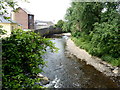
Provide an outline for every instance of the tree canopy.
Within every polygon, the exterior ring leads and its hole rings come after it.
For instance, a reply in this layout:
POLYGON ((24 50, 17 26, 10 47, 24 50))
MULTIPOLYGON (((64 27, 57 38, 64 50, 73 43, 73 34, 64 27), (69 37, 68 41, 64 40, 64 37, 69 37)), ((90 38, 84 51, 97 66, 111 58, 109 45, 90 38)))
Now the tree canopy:
POLYGON ((66 30, 67 31, 71 31, 72 35, 73 36, 80 39, 76 39, 84 43, 84 45, 81 45, 81 43, 78 44, 83 48, 84 48, 90 53, 93 55, 99 56, 100 57, 104 59, 102 60, 108 60, 106 61, 114 63, 118 63, 115 65, 120 65, 120 57, 119 59, 120 53, 120 16, 120 2, 72 2, 71 5, 71 7, 69 7, 66 13, 66 17, 65 18, 67 22, 63 25, 66 30), (111 57, 112 59, 112 60, 110 59, 111 57))

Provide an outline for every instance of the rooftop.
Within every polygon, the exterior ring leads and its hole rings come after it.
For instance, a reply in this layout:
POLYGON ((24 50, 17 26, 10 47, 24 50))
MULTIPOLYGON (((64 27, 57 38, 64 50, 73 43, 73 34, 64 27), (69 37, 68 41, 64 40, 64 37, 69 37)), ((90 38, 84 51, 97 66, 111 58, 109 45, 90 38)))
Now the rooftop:
POLYGON ((35 23, 42 23, 51 24, 55 24, 51 21, 45 21, 35 20, 35 23))
POLYGON ((0 15, 0 23, 18 23, 14 21, 13 21, 9 19, 5 19, 3 15, 0 15))
POLYGON ((25 8, 18 7, 20 8, 17 9, 21 9, 24 10, 27 14, 31 14, 34 15, 25 8))

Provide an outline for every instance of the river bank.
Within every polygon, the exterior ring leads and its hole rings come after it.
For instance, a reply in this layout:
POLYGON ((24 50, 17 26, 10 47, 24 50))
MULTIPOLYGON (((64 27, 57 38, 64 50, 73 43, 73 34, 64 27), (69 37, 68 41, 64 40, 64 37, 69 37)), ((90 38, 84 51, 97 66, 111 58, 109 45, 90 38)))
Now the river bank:
POLYGON ((117 82, 119 87, 120 87, 120 83, 119 85, 120 81, 120 71, 119 73, 120 68, 118 67, 113 66, 104 61, 103 61, 99 58, 89 55, 85 50, 81 49, 75 45, 73 41, 71 39, 67 39, 69 40, 66 40, 66 51, 65 52, 67 56, 71 57, 73 54, 75 56, 82 61, 83 61, 87 62, 85 63, 92 66, 97 70, 101 72, 112 79, 114 82, 117 82))
MULTIPOLYGON (((57 53, 53 53, 49 52, 49 49, 48 49, 46 54, 43 57, 43 59, 47 62, 46 65, 48 67, 44 67, 43 70, 45 72, 41 73, 41 74, 49 79, 49 83, 43 86, 50 88, 118 88, 118 86, 116 82, 112 82, 114 81, 102 73, 98 70, 97 70, 91 65, 86 64, 86 62, 85 60, 83 61, 65 49, 67 49, 66 43, 69 41, 70 35, 70 33, 63 33, 61 34, 55 34, 49 37, 54 44, 55 42, 55 47, 59 48, 58 52, 57 53)), ((72 50, 72 47, 68 47, 71 48, 72 50)), ((74 46, 73 49, 75 49, 74 46)))

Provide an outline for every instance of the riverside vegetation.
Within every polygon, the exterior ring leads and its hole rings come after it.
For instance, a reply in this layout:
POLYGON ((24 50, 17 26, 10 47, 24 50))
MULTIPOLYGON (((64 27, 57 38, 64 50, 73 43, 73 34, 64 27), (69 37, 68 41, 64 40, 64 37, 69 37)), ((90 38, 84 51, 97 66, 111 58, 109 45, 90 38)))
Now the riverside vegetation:
MULTIPOLYGON (((46 65, 46 62, 43 60, 42 55, 44 55, 46 53, 46 49, 48 46, 52 53, 58 50, 50 40, 51 39, 44 38, 37 34, 33 32, 26 32, 22 30, 18 29, 17 30, 13 30, 11 36, 6 38, 2 39, 2 70, 0 69, 2 73, 2 88, 5 89, 15 89, 15 88, 19 89, 38 88, 45 88, 35 83, 39 83, 41 79, 36 77, 38 73, 42 72, 42 68, 46 65)), ((18 10, 14 7, 17 5, 17 1, 11 0, 1 0, 0 3, 1 7, 1 11, 0 14, 3 15, 7 13, 7 9, 5 8, 10 8, 14 10, 14 11, 18 10)), ((0 35, 7 33, 2 28, 2 26, 0 26, 0 35)), ((6 17, 5 19, 7 19, 6 17)))
POLYGON ((17 88, 41 88, 43 87, 34 83, 36 83, 40 82, 40 78, 38 78, 36 77, 38 73, 42 72, 42 68, 44 67, 46 62, 43 60, 42 55, 44 55, 46 53, 46 49, 48 46, 50 50, 51 48, 51 52, 53 52, 57 50, 57 49, 50 40, 51 39, 43 38, 37 34, 33 32, 26 32, 22 30, 13 30, 13 31, 10 37, 8 37, 2 40, 2 49, 3 47, 2 54, 2 70, 3 74, 2 79, 2 87, 5 88, 10 88, 8 89, 17 88))
MULTIPOLYGON (((84 3, 77 2, 73 2, 70 8, 68 8, 66 15, 66 22, 62 23, 62 27, 64 32, 71 32, 73 37, 72 38, 78 46, 87 50, 90 54, 95 55, 100 57, 104 60, 109 62, 114 65, 119 66, 120 66, 120 37, 120 31, 119 33, 120 25, 120 16, 119 12, 120 12, 119 6, 119 2, 111 2, 113 3, 107 2, 102 3, 98 2, 84 3)), ((42 72, 42 67, 44 67, 45 63, 43 59, 42 60, 42 56, 46 51, 46 47, 49 47, 52 51, 57 50, 54 46, 50 39, 44 38, 41 37, 33 32, 25 32, 21 30, 13 30, 11 36, 4 39, 2 39, 2 49, 3 47, 2 54, 2 82, 3 88, 7 88, 11 89, 16 88, 25 88, 23 89, 32 88, 42 88, 44 87, 34 84, 40 81, 40 79, 35 77, 38 73, 42 72)), ((3 0, 1 1, 0 2, 1 6, 3 12, 1 13, 0 14, 3 14, 7 12, 5 8, 6 7, 12 7, 14 10, 14 5, 16 5, 16 3, 14 0, 10 0, 6 1, 7 0, 3 0)), ((3 29, 0 29, 0 32, 3 33, 3 29)))
MULTIPOLYGON (((77 46, 84 49, 92 55, 100 57, 101 59, 106 61, 110 63, 115 66, 120 66, 120 28, 120 2, 72 2, 71 5, 72 6, 68 8, 65 19, 67 19, 66 20, 63 25, 63 21, 61 21, 62 25, 61 28, 62 28, 64 32, 71 32, 72 36, 72 40, 76 43, 77 46)), ((59 23, 60 25, 60 20, 59 23)))

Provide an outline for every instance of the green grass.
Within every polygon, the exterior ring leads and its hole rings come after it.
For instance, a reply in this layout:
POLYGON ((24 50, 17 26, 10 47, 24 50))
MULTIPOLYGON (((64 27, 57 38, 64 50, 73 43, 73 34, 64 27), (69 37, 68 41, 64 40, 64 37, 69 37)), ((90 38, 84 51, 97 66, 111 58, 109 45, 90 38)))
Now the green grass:
POLYGON ((106 54, 102 56, 101 59, 105 61, 106 61, 114 66, 120 66, 120 58, 114 58, 111 56, 106 54))
POLYGON ((95 45, 91 44, 89 40, 88 42, 87 38, 86 40, 83 38, 79 37, 79 38, 74 37, 70 38, 74 41, 77 46, 83 49, 84 49, 90 54, 94 56, 96 56, 109 63, 114 66, 120 66, 120 56, 119 58, 115 58, 108 54, 102 54, 106 51, 104 51, 101 46, 101 48, 99 47, 95 47, 95 45))

